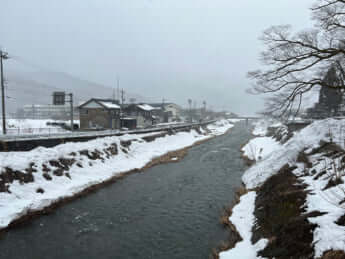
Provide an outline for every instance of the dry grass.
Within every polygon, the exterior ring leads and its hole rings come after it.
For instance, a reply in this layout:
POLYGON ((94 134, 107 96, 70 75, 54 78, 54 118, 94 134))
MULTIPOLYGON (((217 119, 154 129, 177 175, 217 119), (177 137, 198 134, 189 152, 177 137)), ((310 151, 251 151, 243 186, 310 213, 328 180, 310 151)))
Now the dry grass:
POLYGON ((243 184, 242 186, 238 187, 235 192, 236 196, 236 199, 240 199, 241 196, 247 194, 248 192, 248 191, 243 184))
POLYGON ((219 246, 220 247, 212 249, 212 252, 210 256, 208 257, 211 259, 219 259, 219 253, 223 251, 226 251, 232 248, 233 248, 233 246, 230 241, 222 241, 219 246))
POLYGON ((228 215, 224 213, 220 218, 220 220, 219 220, 221 225, 223 225, 225 227, 229 227, 230 224, 229 217, 228 215))
POLYGON ((332 251, 328 251, 323 254, 322 259, 344 259, 345 257, 345 252, 340 250, 335 251, 331 250, 332 251))
POLYGON ((235 190, 235 198, 231 204, 230 206, 223 208, 223 211, 221 216, 219 220, 221 225, 228 229, 230 233, 229 240, 221 242, 218 247, 212 250, 212 255, 211 253, 210 258, 215 259, 219 259, 219 253, 223 252, 235 247, 236 243, 242 240, 242 239, 237 230, 235 226, 231 223, 229 219, 232 215, 233 209, 239 202, 240 201, 240 197, 248 192, 248 191, 243 185, 235 190))
POLYGON ((223 226, 228 227, 233 231, 237 232, 237 231, 234 225, 229 221, 229 217, 231 217, 233 208, 237 205, 240 201, 241 196, 248 193, 248 190, 242 185, 235 190, 235 198, 231 204, 229 205, 231 206, 225 207, 223 208, 223 212, 220 218, 220 222, 223 226))
POLYGON ((312 164, 309 160, 308 156, 306 155, 304 151, 300 151, 302 152, 299 152, 297 159, 297 162, 302 163, 304 163, 307 168, 312 168, 312 164))

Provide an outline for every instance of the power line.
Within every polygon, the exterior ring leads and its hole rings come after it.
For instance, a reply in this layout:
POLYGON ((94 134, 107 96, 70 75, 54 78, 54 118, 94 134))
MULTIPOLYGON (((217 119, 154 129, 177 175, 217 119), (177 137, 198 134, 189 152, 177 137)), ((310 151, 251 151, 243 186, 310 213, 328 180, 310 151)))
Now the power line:
POLYGON ((56 73, 64 73, 62 72, 53 70, 34 63, 22 57, 15 55, 11 55, 11 59, 12 59, 20 63, 30 67, 35 68, 42 71, 56 73))

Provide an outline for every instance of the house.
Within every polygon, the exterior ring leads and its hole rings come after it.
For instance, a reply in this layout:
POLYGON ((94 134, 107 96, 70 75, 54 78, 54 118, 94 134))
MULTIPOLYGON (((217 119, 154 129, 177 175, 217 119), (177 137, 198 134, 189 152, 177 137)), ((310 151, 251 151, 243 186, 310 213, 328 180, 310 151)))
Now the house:
POLYGON ((156 109, 160 110, 159 116, 162 118, 162 122, 180 121, 181 112, 182 108, 178 105, 173 103, 150 103, 149 105, 156 108, 156 109))
POLYGON ((123 128, 127 129, 132 130, 137 128, 137 119, 134 117, 122 117, 121 120, 121 128, 123 128))
MULTIPOLYGON (((123 113, 122 126, 126 127, 125 123, 127 122, 125 121, 133 121, 133 119, 136 119, 136 127, 147 127, 151 126, 155 124, 157 119, 155 115, 154 114, 157 110, 157 108, 153 107, 152 106, 147 104, 142 103, 140 104, 127 104, 123 105, 122 109, 123 113)), ((131 122, 131 126, 132 125, 134 124, 131 122)), ((133 127, 128 127, 131 128, 133 127)))
POLYGON ((118 101, 110 99, 103 99, 93 98, 79 106, 80 122, 80 129, 120 129, 120 111, 121 109, 118 101))

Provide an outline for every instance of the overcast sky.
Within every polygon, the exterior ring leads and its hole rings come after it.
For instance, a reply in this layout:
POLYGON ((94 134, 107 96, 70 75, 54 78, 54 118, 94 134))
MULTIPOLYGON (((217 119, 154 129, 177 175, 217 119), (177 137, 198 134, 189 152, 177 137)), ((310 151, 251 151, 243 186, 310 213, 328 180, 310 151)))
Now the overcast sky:
POLYGON ((246 72, 259 68, 258 55, 262 47, 258 39, 264 29, 272 25, 283 24, 290 24, 298 28, 311 27, 309 8, 313 0, 241 0, 237 1, 229 0, 29 0, 1 0, 0 31, 0 45, 11 54, 22 57, 50 70, 66 72, 78 77, 111 86, 116 85, 116 76, 120 77, 121 86, 126 90, 159 100, 163 98, 186 106, 188 97, 195 100, 200 104, 204 100, 216 109, 224 108, 242 114, 253 114, 262 107, 261 97, 248 96, 244 90, 250 86, 250 82, 246 79, 246 72))

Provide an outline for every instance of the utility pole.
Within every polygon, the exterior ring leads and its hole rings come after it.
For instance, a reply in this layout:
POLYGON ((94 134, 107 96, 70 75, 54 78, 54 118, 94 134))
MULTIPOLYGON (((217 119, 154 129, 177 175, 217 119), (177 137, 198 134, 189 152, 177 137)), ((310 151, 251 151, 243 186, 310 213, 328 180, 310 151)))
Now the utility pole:
POLYGON ((162 100, 162 111, 166 110, 164 109, 165 101, 166 101, 164 97, 162 100))
POLYGON ((203 104, 203 116, 205 119, 206 115, 206 102, 204 99, 203 104))
POLYGON ((192 99, 188 99, 189 107, 190 123, 192 123, 192 99))
MULTIPOLYGON (((122 121, 123 111, 123 107, 125 100, 124 93, 125 95, 125 93, 123 89, 121 89, 121 100, 118 101, 121 101, 120 106, 120 128, 122 128, 122 121)), ((119 91, 119 88, 118 89, 119 91)))
POLYGON ((6 120, 5 103, 5 89, 3 71, 3 59, 8 59, 8 53, 4 52, 1 49, 0 51, 0 65, 1 75, 0 79, 1 83, 2 104, 2 123, 3 133, 4 135, 7 133, 6 130, 6 120))
POLYGON ((73 109, 73 93, 69 93, 68 96, 69 94, 69 98, 68 102, 70 103, 70 113, 71 129, 72 133, 74 130, 74 125, 73 118, 74 120, 73 116, 74 118, 73 109))
POLYGON ((123 89, 121 89, 121 104, 123 105, 125 101, 125 93, 123 89))
POLYGON ((119 86, 120 84, 119 77, 117 77, 117 97, 120 103, 120 97, 119 86))

